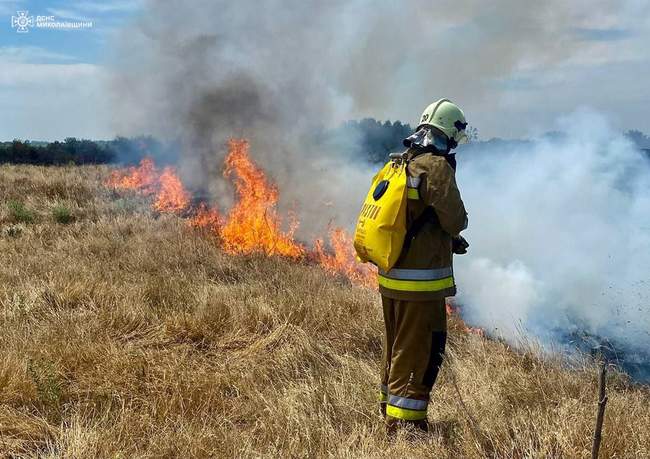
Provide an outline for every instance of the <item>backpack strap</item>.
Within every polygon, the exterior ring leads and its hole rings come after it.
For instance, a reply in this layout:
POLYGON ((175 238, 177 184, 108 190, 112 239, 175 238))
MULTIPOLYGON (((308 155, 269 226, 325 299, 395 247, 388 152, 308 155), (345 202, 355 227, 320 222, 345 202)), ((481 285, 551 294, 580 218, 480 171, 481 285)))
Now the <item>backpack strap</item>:
MULTIPOLYGON (((426 223, 430 222, 434 223, 438 221, 438 217, 433 207, 427 206, 423 212, 412 222, 406 233, 402 251, 408 251, 411 245, 412 241, 418 234, 426 223)), ((402 158, 407 161, 407 164, 416 157, 422 154, 428 153, 432 153, 437 156, 443 156, 452 168, 456 171, 456 165, 455 154, 442 154, 429 151, 419 151, 416 149, 408 149, 403 153, 401 154, 402 158), (415 154, 407 159, 408 150, 415 150, 415 154)))
POLYGON ((437 216, 433 207, 427 206, 423 212, 413 221, 406 233, 402 250, 406 252, 410 248, 412 241, 418 234, 426 223, 431 222, 437 221, 437 216))

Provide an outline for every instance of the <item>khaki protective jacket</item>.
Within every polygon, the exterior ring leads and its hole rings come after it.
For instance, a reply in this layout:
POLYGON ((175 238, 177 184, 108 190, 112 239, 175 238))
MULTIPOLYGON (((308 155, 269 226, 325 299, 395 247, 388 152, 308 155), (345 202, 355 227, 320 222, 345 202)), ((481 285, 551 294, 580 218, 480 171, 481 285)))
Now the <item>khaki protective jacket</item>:
POLYGON ((452 237, 457 235, 466 228, 468 223, 467 214, 456 183, 454 170, 443 156, 425 153, 415 156, 414 149, 409 149, 405 155, 409 163, 407 168, 408 176, 407 229, 411 227, 430 205, 434 211, 413 238, 405 241, 405 245, 395 266, 387 272, 379 271, 379 292, 386 297, 400 300, 427 301, 456 295, 456 288, 453 275, 452 256, 452 237))

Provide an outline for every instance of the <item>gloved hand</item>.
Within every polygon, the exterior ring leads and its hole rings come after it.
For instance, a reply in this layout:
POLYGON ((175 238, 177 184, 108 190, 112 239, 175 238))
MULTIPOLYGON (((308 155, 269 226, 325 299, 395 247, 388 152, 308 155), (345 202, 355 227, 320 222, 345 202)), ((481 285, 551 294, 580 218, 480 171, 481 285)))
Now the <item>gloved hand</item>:
POLYGON ((465 238, 459 235, 460 236, 453 237, 452 240, 452 252, 455 254, 466 254, 469 246, 469 244, 465 238))

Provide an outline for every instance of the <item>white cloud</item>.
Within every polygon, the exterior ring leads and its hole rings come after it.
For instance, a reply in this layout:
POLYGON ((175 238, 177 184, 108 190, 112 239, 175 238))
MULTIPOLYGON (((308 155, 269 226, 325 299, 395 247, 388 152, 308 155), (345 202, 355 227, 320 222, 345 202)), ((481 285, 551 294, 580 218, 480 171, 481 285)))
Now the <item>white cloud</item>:
POLYGON ((55 16, 56 18, 60 18, 78 21, 89 21, 94 19, 85 14, 80 13, 78 10, 70 9, 51 8, 47 8, 47 10, 50 14, 55 16))
POLYGON ((141 8, 142 3, 138 1, 108 1, 104 2, 88 1, 81 1, 67 4, 65 8, 53 7, 47 8, 47 11, 54 16, 67 19, 84 21, 91 20, 96 20, 98 16, 104 16, 114 14, 132 13, 141 8))
POLYGON ((137 0, 129 1, 116 0, 112 1, 85 1, 77 2, 74 6, 79 9, 85 11, 99 13, 133 12, 141 8, 142 2, 137 0))
POLYGON ((0 60, 6 64, 25 63, 30 63, 41 62, 45 60, 50 61, 73 61, 77 58, 68 54, 60 53, 37 46, 2 46, 0 49, 0 60))
POLYGON ((69 136, 100 138, 110 138, 114 134, 107 129, 109 118, 104 89, 107 72, 102 66, 81 63, 63 64, 38 64, 15 61, 10 65, 5 66, 0 74, 0 100, 5 116, 0 126, 0 139, 5 140, 16 138, 51 140, 69 136))

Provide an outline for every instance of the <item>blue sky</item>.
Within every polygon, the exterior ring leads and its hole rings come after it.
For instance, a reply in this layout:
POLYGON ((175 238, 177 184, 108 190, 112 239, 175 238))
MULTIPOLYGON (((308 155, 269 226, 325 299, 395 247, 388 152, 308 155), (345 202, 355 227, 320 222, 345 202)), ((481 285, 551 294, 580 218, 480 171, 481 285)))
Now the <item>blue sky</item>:
POLYGON ((107 42, 114 31, 135 15, 139 11, 140 5, 138 1, 110 1, 86 0, 82 1, 8 0, 0 0, 0 16, 6 24, 10 24, 11 16, 16 15, 18 11, 28 11, 30 16, 54 16, 57 21, 93 21, 93 27, 85 30, 62 31, 42 29, 38 30, 32 29, 29 33, 19 34, 10 27, 0 27, 0 41, 3 49, 25 50, 23 57, 39 63, 80 62, 91 63, 102 63, 107 42))
MULTIPOLYGON (((412 122, 431 99, 446 96, 460 103, 482 136, 521 137, 559 128, 556 124, 561 115, 587 107, 606 114, 615 128, 650 131, 650 52, 650 2, 646 0, 588 0, 566 1, 506 0, 489 5, 480 0, 438 1, 449 6, 403 26, 426 1, 406 0, 402 3, 362 0, 335 1, 355 12, 342 18, 351 22, 335 34, 340 43, 330 43, 332 60, 322 65, 334 76, 333 89, 341 95, 340 119, 368 116, 412 122), (375 46, 371 56, 364 55, 363 39, 375 46), (359 13, 366 15, 367 29, 359 30, 359 13), (365 75, 359 78, 358 65, 365 67, 365 75), (429 38, 414 40, 414 34, 429 38)), ((156 44, 143 38, 142 27, 135 26, 141 18, 174 24, 173 34, 190 40, 199 34, 238 38, 225 20, 222 32, 212 19, 226 9, 241 9, 243 16, 276 28, 274 15, 268 11, 259 16, 255 4, 200 0, 171 2, 165 13, 154 2, 115 0, 0 0, 0 141, 14 138, 51 140, 67 137, 105 138, 147 130, 148 125, 134 126, 126 111, 116 109, 118 93, 111 91, 117 53, 132 53, 131 65, 138 65, 139 56, 156 56, 156 44), (28 10, 30 16, 54 16, 57 21, 93 21, 93 28, 69 31, 37 29, 19 35, 11 25, 11 17, 21 10, 28 10), (124 125, 135 128, 128 132, 123 131, 124 125)), ((130 93, 146 96, 149 82, 144 81, 130 93)), ((305 1, 305 9, 320 8, 320 3, 305 1)), ((145 76, 158 69, 144 69, 145 76)), ((272 37, 287 33, 281 29, 272 37)), ((269 43, 268 54, 275 52, 269 43)))
POLYGON ((107 72, 107 61, 110 57, 110 42, 123 25, 137 15, 141 6, 137 1, 88 1, 0 0, 0 21, 5 25, 0 28, 0 103, 2 107, 0 140, 22 138, 51 140, 71 136, 98 138, 111 138, 114 134, 110 128, 110 112, 106 96, 107 72), (11 17, 17 15, 17 11, 28 11, 30 16, 54 16, 56 21, 92 21, 92 28, 69 30, 30 29, 28 33, 18 33, 11 26, 11 17))

